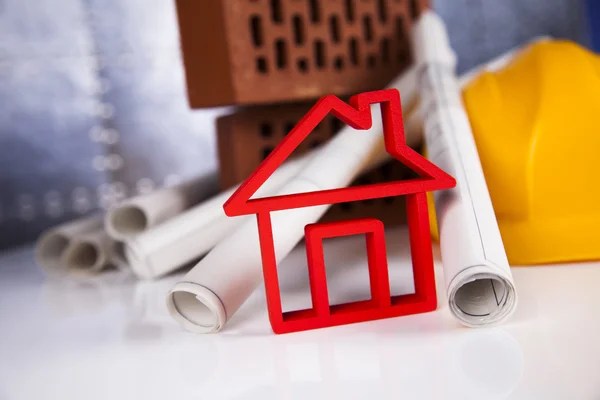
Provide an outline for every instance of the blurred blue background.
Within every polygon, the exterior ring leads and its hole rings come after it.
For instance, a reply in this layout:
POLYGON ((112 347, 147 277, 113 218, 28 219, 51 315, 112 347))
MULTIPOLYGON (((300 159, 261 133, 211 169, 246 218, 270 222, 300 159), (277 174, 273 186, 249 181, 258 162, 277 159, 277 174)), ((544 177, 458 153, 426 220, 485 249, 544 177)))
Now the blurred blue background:
POLYGON ((590 41, 591 43, 591 48, 596 52, 600 52, 600 1, 596 0, 586 0, 586 4, 587 6, 584 11, 587 15, 587 23, 591 37, 590 41))
MULTIPOLYGON (((126 197, 193 176, 215 174, 217 167, 213 121, 224 109, 194 111, 188 110, 173 0, 0 0, 0 248, 17 245, 33 239, 47 227, 99 208, 105 208, 126 197)), ((538 35, 548 35, 570 39, 586 44, 588 40, 583 4, 573 0, 436 0, 433 5, 447 22, 453 45, 460 58, 459 70, 465 70, 538 35)))

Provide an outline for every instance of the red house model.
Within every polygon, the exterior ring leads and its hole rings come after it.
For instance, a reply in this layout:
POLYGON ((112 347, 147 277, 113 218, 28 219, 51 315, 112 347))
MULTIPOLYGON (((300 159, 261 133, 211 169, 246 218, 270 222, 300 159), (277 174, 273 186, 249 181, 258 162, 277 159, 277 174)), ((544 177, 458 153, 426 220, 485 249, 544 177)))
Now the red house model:
POLYGON ((435 283, 426 196, 426 192, 454 187, 456 183, 453 178, 406 145, 399 92, 393 89, 358 94, 351 98, 349 105, 334 96, 323 97, 318 102, 230 198, 223 207, 228 217, 257 213, 261 253, 270 323, 275 333, 284 333, 431 311, 437 307, 435 283), (270 176, 290 155, 293 151, 315 128, 329 112, 356 130, 368 130, 372 124, 370 105, 380 102, 386 152, 419 174, 418 178, 401 181, 254 199, 251 198, 270 176), (415 287, 415 294, 391 296, 388 273, 383 223, 375 219, 357 219, 328 223, 309 224, 305 228, 308 267, 313 308, 282 313, 281 298, 278 279, 270 214, 273 211, 401 195, 405 195, 415 287), (357 234, 366 234, 371 294, 371 300, 329 306, 322 239, 357 234))

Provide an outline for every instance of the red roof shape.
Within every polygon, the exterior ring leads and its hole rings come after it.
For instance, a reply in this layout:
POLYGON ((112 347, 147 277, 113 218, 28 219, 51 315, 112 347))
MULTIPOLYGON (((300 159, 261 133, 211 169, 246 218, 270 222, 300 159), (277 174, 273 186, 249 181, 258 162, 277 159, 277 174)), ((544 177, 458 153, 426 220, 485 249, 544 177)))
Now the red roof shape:
POLYGON ((240 186, 224 204, 225 213, 229 216, 245 215, 261 212, 313 206, 393 196, 451 188, 456 185, 455 179, 412 149, 406 144, 403 123, 400 95, 396 88, 358 94, 350 99, 348 104, 333 95, 324 96, 310 109, 294 128, 248 178, 240 186), (290 194, 253 199, 251 198, 274 172, 292 153, 297 147, 317 126, 326 116, 330 113, 353 128, 359 130, 369 130, 372 125, 371 104, 380 103, 383 122, 384 139, 386 151, 393 157, 417 173, 420 177, 413 179, 304 193, 290 194))

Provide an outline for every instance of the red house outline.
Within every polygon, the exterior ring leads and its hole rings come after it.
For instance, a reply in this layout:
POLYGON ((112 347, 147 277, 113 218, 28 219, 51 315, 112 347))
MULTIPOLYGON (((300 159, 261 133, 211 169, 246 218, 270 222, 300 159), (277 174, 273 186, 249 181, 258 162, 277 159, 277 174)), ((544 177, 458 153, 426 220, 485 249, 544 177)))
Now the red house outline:
POLYGON ((224 205, 224 211, 229 217, 256 213, 270 322, 275 333, 284 333, 431 311, 436 308, 437 302, 427 207, 426 192, 454 187, 456 183, 452 177, 406 145, 404 132, 400 94, 395 88, 359 94, 352 97, 348 104, 333 95, 322 97, 251 175, 233 194, 224 205), (380 103, 382 113, 385 148, 390 155, 416 172, 420 177, 408 180, 253 199, 251 198, 273 173, 330 112, 356 130, 369 130, 372 125, 370 105, 380 103), (305 227, 307 243, 307 256, 313 309, 282 313, 281 301, 275 256, 270 212, 280 210, 385 197, 407 195, 406 203, 415 286, 415 294, 390 297, 382 222, 372 219, 359 219, 323 224, 310 224, 305 227), (328 304, 326 279, 321 244, 322 238, 359 234, 366 233, 372 300, 332 306, 328 304))

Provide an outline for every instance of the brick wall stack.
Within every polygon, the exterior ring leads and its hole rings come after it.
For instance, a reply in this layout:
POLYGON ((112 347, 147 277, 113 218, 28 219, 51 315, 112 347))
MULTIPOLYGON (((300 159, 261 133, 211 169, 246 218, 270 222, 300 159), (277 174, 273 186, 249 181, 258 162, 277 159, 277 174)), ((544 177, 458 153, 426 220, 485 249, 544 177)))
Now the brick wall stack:
MULTIPOLYGON (((346 97, 364 91, 381 89, 409 65, 411 58, 409 35, 411 24, 428 4, 426 0, 176 0, 190 106, 194 108, 234 105, 239 107, 217 121, 217 137, 221 188, 227 188, 244 180, 294 126, 319 97, 330 94, 346 97)), ((382 219, 387 224, 404 223, 402 198, 373 200, 333 206, 324 219, 331 220, 342 218, 371 216, 382 219)), ((296 155, 321 145, 339 131, 343 125, 336 119, 328 116, 296 151, 296 155)), ((392 161, 360 177, 354 184, 372 183, 405 178, 409 171, 399 163, 392 161)))

